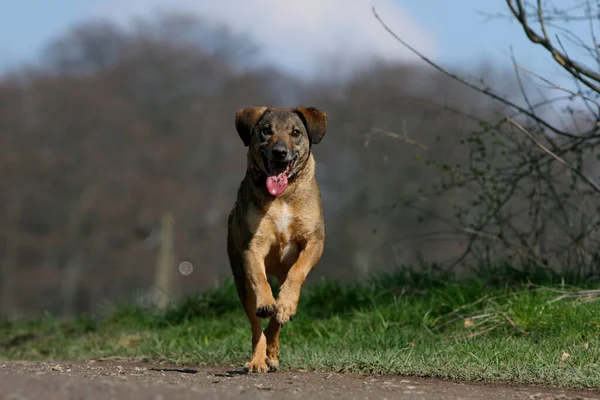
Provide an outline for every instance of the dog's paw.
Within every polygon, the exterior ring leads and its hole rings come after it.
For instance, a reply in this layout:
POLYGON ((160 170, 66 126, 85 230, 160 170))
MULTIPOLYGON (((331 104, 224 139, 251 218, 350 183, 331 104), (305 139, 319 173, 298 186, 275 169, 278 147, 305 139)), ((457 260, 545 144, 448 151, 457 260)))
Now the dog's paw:
POLYGON ((257 307, 255 312, 258 317, 261 318, 269 318, 273 316, 278 312, 278 308, 275 303, 271 304, 262 304, 257 307))
POLYGON ((267 358, 267 364, 269 368, 269 371, 275 372, 276 371, 279 369, 279 360, 276 358, 267 358))
POLYGON ((281 302, 277 302, 277 312, 275 317, 278 323, 282 325, 292 320, 293 316, 295 316, 297 309, 297 305, 293 303, 281 302))
POLYGON ((265 373, 269 371, 270 368, 269 361, 266 357, 265 359, 261 361, 257 361, 253 360, 245 364, 244 369, 245 372, 261 373, 265 373))

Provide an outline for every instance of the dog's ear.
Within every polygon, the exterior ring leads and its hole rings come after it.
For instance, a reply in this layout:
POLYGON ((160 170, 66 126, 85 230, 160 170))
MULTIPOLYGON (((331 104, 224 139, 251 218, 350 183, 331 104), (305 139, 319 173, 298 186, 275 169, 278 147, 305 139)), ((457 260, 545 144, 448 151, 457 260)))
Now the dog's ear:
POLYGON ((267 109, 267 107, 250 107, 238 110, 235 117, 235 123, 236 129, 245 146, 249 146, 250 142, 251 135, 251 131, 253 127, 263 115, 267 109))
POLYGON ((313 107, 298 107, 294 110, 301 118, 307 130, 310 140, 312 144, 317 144, 321 141, 325 134, 327 129, 327 117, 325 112, 313 107))

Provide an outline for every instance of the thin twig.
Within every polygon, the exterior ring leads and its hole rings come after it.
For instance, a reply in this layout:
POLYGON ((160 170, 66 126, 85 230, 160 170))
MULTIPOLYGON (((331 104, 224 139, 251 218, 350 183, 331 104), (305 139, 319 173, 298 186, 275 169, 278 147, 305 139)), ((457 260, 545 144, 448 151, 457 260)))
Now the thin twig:
POLYGON ((567 132, 561 130, 534 114, 497 94, 488 89, 483 89, 450 72, 424 55, 401 38, 385 24, 376 11, 374 6, 372 7, 372 11, 375 17, 387 32, 397 41, 417 56, 426 63, 441 73, 466 86, 478 92, 486 95, 512 108, 529 117, 556 133, 565 137, 576 138, 576 136, 567 132))
POLYGON ((486 329, 479 331, 475 332, 471 334, 458 337, 458 340, 465 340, 469 339, 486 334, 499 327, 502 324, 496 324, 486 329))
POLYGON ((597 85, 590 81, 590 79, 600 83, 600 74, 597 73, 585 67, 558 50, 549 39, 547 35, 546 28, 540 1, 538 0, 538 15, 544 37, 542 37, 532 29, 529 24, 522 0, 505 0, 515 18, 519 21, 527 37, 532 43, 541 45, 551 54, 554 59, 561 67, 574 76, 587 86, 600 94, 600 86, 597 85))
POLYGON ((389 131, 379 128, 371 128, 371 129, 367 137, 367 143, 371 136, 377 134, 390 137, 396 139, 403 141, 409 144, 427 151, 427 147, 423 144, 413 139, 409 138, 406 130, 403 135, 393 132, 389 131))
POLYGON ((560 90, 570 94, 575 97, 579 97, 584 100, 589 101, 593 103, 600 108, 600 103, 593 99, 580 93, 574 91, 563 87, 536 73, 523 67, 523 66, 516 64, 515 67, 539 79, 545 83, 558 90, 560 90))
POLYGON ((567 293, 557 297, 555 299, 548 301, 548 305, 565 299, 580 298, 585 297, 594 298, 600 298, 600 289, 598 290, 583 290, 575 292, 567 293))
POLYGON ((506 117, 506 120, 516 127, 519 131, 526 135, 533 143, 561 164, 565 166, 571 170, 576 174, 586 181, 597 193, 600 193, 600 186, 590 178, 564 160, 549 149, 545 146, 533 135, 516 121, 509 117, 506 117))
POLYGON ((517 326, 515 322, 508 316, 506 312, 498 312, 499 315, 503 316, 508 323, 516 330, 522 334, 525 335, 529 335, 529 332, 526 331, 517 326))

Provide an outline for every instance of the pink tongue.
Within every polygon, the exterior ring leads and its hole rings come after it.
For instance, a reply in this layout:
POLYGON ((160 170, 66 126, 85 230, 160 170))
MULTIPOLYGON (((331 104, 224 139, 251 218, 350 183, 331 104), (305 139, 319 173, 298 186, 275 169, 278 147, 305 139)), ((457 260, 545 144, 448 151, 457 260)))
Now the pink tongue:
POLYGON ((274 196, 278 196, 282 194, 286 189, 288 185, 288 178, 286 172, 283 172, 275 176, 268 176, 266 180, 266 185, 268 190, 270 194, 274 196))

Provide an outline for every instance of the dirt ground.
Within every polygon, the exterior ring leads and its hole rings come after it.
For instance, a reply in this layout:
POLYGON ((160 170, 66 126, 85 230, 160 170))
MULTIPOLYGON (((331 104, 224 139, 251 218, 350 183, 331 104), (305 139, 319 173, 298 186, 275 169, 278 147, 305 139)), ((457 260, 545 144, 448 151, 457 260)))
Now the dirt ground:
POLYGON ((0 362, 0 400, 43 399, 49 400, 68 399, 150 399, 155 400, 178 399, 241 399, 300 398, 304 400, 313 399, 560 399, 600 399, 600 389, 588 390, 561 390, 538 387, 456 382, 396 376, 317 373, 301 371, 260 374, 251 374, 215 367, 189 368, 121 361, 100 361, 50 363, 30 362, 0 362))

